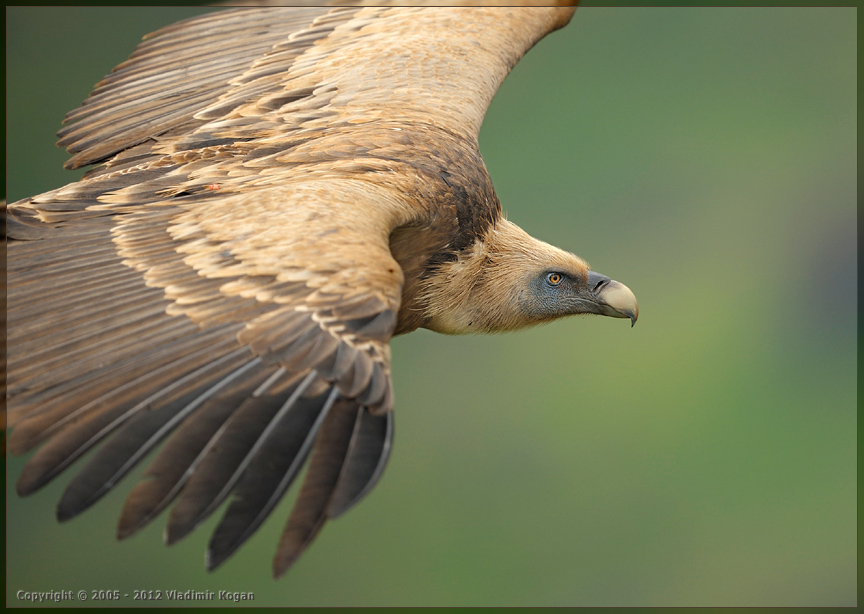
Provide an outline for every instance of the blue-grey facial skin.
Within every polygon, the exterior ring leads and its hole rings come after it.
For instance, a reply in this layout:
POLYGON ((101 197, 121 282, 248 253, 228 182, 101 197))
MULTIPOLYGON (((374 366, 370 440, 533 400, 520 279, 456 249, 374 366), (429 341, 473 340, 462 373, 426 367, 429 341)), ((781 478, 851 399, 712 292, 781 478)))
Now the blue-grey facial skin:
MULTIPOLYGON (((595 271, 589 271, 587 276, 569 274, 563 271, 549 270, 534 277, 519 297, 520 308, 527 314, 538 319, 552 319, 564 315, 590 313, 630 319, 634 325, 639 313, 633 298, 632 304, 628 301, 620 302, 619 296, 625 286, 595 271), (614 296, 617 300, 609 301, 614 296)), ((632 296, 628 288, 626 293, 632 296)))
POLYGON ((520 307, 528 314, 537 318, 552 318, 567 314, 592 312, 588 298, 588 281, 582 276, 570 275, 562 271, 548 270, 533 278, 526 289, 519 296, 520 307))

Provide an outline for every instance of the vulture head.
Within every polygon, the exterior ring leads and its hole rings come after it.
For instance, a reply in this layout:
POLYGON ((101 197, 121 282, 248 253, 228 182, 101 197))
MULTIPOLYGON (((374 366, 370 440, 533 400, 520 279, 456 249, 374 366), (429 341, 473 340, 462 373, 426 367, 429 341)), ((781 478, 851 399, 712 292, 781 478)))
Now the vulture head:
POLYGON ((505 332, 551 321, 564 316, 582 314, 597 314, 620 318, 630 318, 632 327, 638 317, 638 305, 634 295, 627 286, 592 270, 583 259, 532 237, 512 222, 502 218, 475 245, 456 260, 443 266, 427 282, 424 298, 427 303, 428 322, 423 326, 437 332, 453 334, 505 332))

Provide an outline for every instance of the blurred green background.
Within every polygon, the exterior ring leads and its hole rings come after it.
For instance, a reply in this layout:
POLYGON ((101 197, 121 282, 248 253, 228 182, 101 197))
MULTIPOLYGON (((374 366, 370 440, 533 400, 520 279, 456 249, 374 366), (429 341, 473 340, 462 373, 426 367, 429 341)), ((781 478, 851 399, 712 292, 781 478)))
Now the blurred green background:
MULTIPOLYGON (((13 493, 22 458, 7 464, 7 605, 21 605, 15 591, 99 589, 253 590, 257 605, 459 605, 850 606, 856 604, 856 14, 854 8, 579 8, 570 26, 543 41, 513 70, 490 107, 480 144, 508 217, 536 236, 587 258, 594 268, 629 285, 640 300, 639 325, 606 318, 570 319, 513 335, 451 338, 422 331, 393 341, 398 420, 395 450, 382 482, 358 508, 328 526, 295 568, 278 583, 270 579, 270 562, 291 502, 286 500, 257 535, 215 574, 205 573, 202 556, 215 519, 170 550, 161 543, 162 519, 126 543, 114 542, 114 526, 131 478, 92 510, 62 526, 53 517, 66 477, 23 501, 13 493)), ((57 187, 78 176, 61 168, 66 155, 52 145, 60 121, 145 33, 205 9, 7 9, 7 196, 11 201, 57 187)))

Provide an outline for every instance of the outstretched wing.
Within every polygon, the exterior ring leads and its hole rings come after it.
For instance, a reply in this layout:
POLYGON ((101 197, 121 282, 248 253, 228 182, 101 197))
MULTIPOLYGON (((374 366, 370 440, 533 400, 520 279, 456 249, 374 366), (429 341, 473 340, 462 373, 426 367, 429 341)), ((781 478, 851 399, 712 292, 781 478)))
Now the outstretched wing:
POLYGON ((18 454, 49 438, 24 469, 17 488, 23 495, 38 489, 104 437, 111 436, 68 487, 57 511, 61 519, 71 518, 91 505, 175 428, 179 427, 128 501, 121 520, 121 537, 142 527, 180 492, 169 521, 168 539, 173 542, 203 521, 233 490, 235 497, 211 544, 210 565, 215 566, 243 542, 277 502, 300 469, 322 420, 345 420, 327 411, 352 414, 357 432, 347 433, 335 455, 338 474, 328 477, 331 498, 317 512, 333 516, 351 504, 379 474, 390 444, 392 400, 388 343, 395 324, 403 274, 387 248, 390 220, 380 214, 388 198, 350 180, 298 183, 217 200, 206 206, 180 199, 137 206, 126 214, 67 223, 56 238, 10 245, 9 344, 10 450, 18 454), (347 452, 353 444, 355 455, 376 457, 357 473, 347 452), (378 216, 363 215, 363 203, 373 203, 378 216))
POLYGON ((315 443, 309 472, 276 554, 275 574, 284 573, 326 521, 354 505, 379 478, 391 446, 393 429, 388 340, 395 330, 403 282, 402 270, 389 251, 392 230, 447 216, 455 191, 439 171, 476 159, 476 139, 486 106, 509 68, 545 33, 566 23, 570 12, 558 10, 352 9, 240 10, 221 12, 175 24, 152 35, 69 116, 60 141, 73 155, 68 167, 98 164, 82 181, 8 207, 9 259, 9 451, 20 454, 42 444, 23 472, 17 488, 23 495, 37 490, 98 443, 105 441, 65 491, 57 517, 69 519, 93 504, 170 433, 170 437, 126 502, 117 535, 134 534, 173 501, 166 535, 169 542, 183 537, 233 494, 208 550, 208 567, 216 567, 252 534, 285 493, 315 443))

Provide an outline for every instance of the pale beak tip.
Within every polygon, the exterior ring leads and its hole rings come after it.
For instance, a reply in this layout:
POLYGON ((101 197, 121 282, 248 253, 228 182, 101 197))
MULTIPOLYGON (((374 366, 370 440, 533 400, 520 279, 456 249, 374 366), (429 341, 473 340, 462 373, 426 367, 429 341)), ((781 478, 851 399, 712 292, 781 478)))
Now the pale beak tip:
POLYGON ((612 315, 616 317, 625 317, 631 319, 631 329, 634 325, 638 318, 638 303, 634 294, 628 287, 621 283, 611 279, 600 292, 598 296, 614 313, 607 312, 608 315, 612 315))

